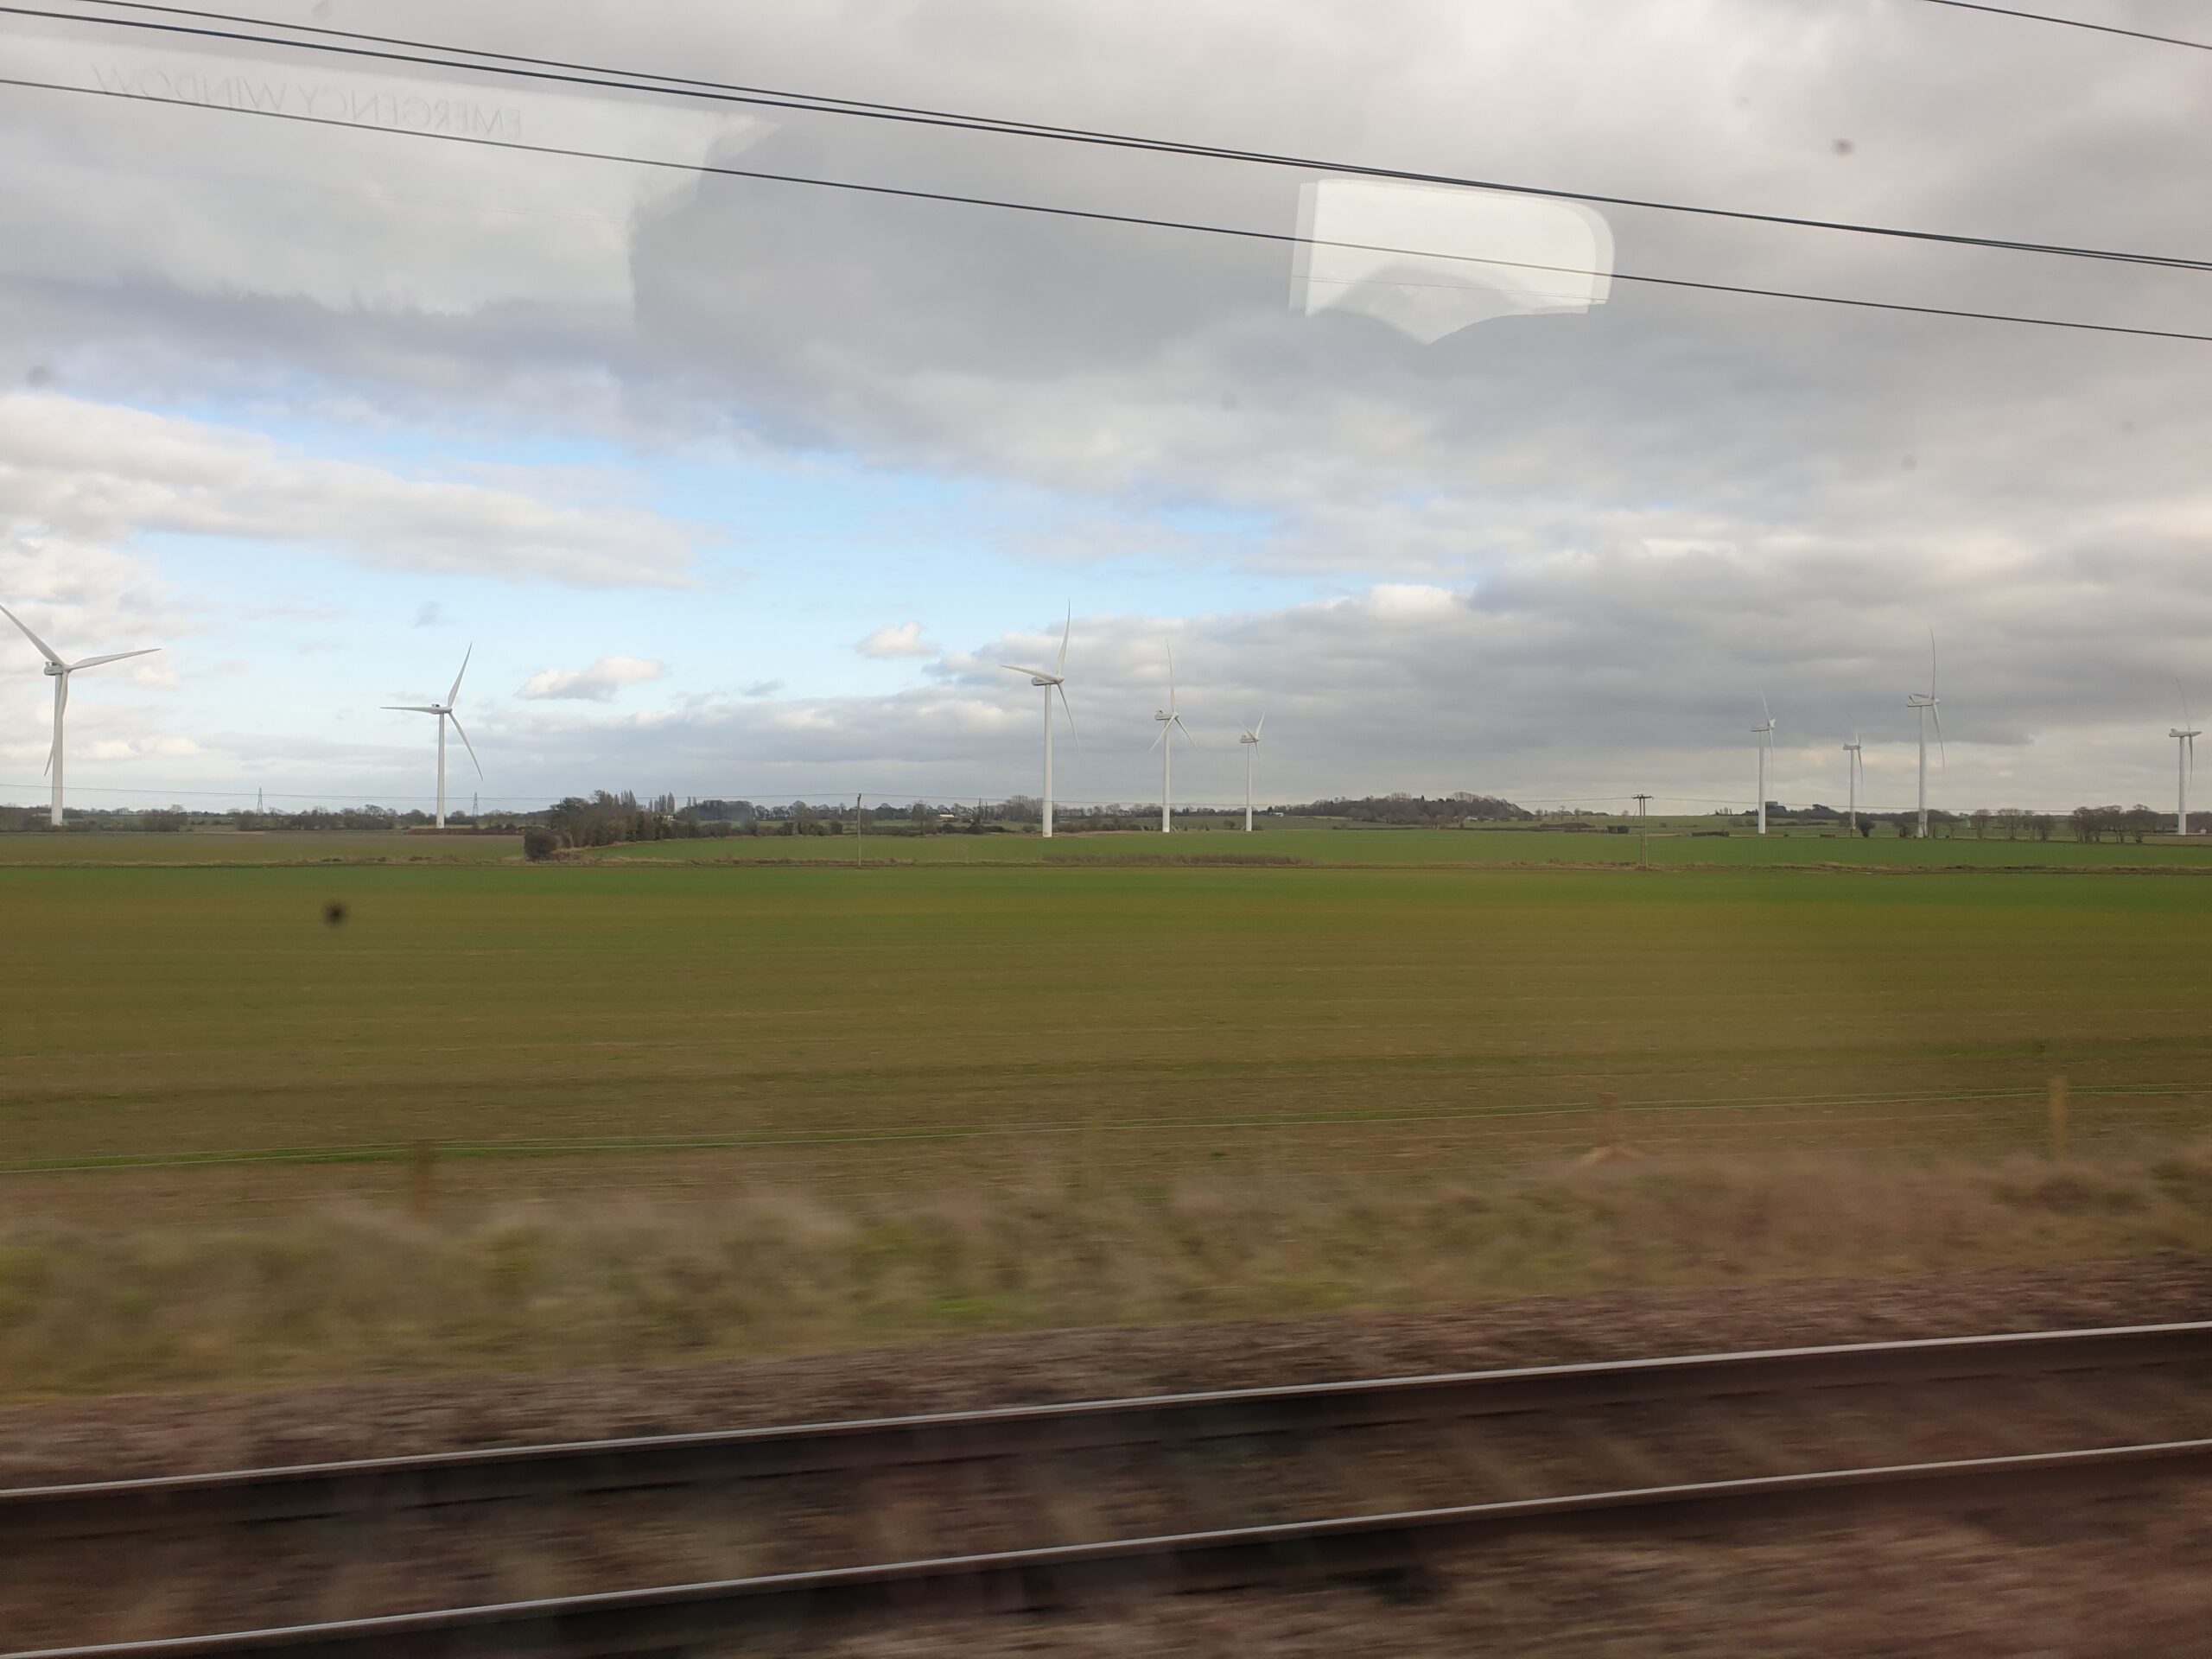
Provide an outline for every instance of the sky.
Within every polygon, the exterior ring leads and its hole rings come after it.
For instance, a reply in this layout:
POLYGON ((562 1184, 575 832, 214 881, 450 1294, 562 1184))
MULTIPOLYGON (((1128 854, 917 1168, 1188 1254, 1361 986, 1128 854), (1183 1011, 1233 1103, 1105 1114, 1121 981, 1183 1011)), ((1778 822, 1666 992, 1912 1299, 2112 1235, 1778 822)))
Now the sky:
MULTIPOLYGON (((1909 691, 1942 697, 1930 798, 1957 809, 2172 801, 2182 705, 2212 707, 2209 344, 1830 306, 1659 286, 1651 276, 2212 334, 2212 275, 1560 200, 1554 191, 2211 258, 2212 54, 1904 0, 814 0, 738 8, 679 0, 613 10, 569 0, 233 0, 256 17, 619 70, 1280 153, 1324 165, 1264 167, 85 23, 0 18, 0 600, 68 658, 161 646, 76 680, 68 712, 73 804, 429 804, 432 722, 382 707, 442 698, 466 656, 455 798, 521 807, 596 788, 761 800, 999 797, 1039 788, 1041 694, 1012 671, 1068 651, 1056 791, 1063 801, 1155 802, 1169 671, 1194 745, 1175 760, 1178 801, 1242 801, 1245 728, 1265 715, 1258 798, 1470 789, 1536 803, 1751 805, 1763 701, 1777 721, 1769 796, 1841 804, 1846 741, 1864 739, 1866 806, 1909 807, 1918 765, 1909 691), (1241 238, 886 195, 886 187, 1236 228, 1241 238), (1360 164, 1533 188, 1532 196, 1350 178, 1360 164)), ((42 801, 52 702, 35 650, 0 637, 0 801, 42 801)), ((2189 0, 2050 0, 2069 16, 2212 39, 2189 0)), ((254 34, 254 29, 74 0, 79 13, 254 34)))

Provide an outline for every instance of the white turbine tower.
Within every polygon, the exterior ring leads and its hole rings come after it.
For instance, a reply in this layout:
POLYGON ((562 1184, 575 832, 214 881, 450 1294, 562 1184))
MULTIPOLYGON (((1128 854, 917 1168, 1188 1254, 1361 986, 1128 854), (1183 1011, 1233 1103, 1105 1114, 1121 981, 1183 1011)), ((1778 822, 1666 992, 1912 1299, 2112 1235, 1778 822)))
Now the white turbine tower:
POLYGON ((1247 795, 1244 828, 1246 833, 1253 833, 1253 765, 1264 727, 1264 712, 1255 726, 1243 731, 1239 737, 1240 745, 1244 746, 1247 757, 1247 795))
POLYGON ((162 648, 147 648, 89 658, 73 663, 65 662, 18 617, 1 606, 0 614, 5 614, 44 657, 43 674, 54 680, 54 702, 53 737, 47 767, 52 777, 51 825, 59 829, 63 823, 65 771, 64 727, 71 675, 82 670, 157 652, 162 648))
POLYGON ((1849 801, 1848 812, 1848 832, 1853 836, 1857 835, 1856 808, 1857 787, 1863 775, 1863 746, 1859 731, 1854 727, 1853 740, 1842 747, 1847 758, 1849 801))
POLYGON ((1940 701, 1936 692, 1936 645, 1931 628, 1930 632, 1930 677, 1928 692, 1909 694, 1906 706, 1916 711, 1919 725, 1918 803, 1916 839, 1928 838, 1926 742, 1928 723, 1933 718, 1939 743, 1939 754, 1946 759, 1939 710, 1940 701))
POLYGON ((1765 717, 1762 724, 1749 729, 1760 739, 1758 748, 1758 834, 1764 836, 1767 832, 1766 791, 1767 763, 1777 724, 1762 690, 1762 709, 1765 717))
POLYGON ((1160 731, 1152 747, 1161 749, 1163 757, 1163 792, 1161 806, 1161 834, 1170 833, 1172 829, 1172 739, 1179 730, 1185 741, 1194 743, 1177 709, 1171 649, 1167 653, 1170 696, 1167 708, 1155 712, 1155 721, 1160 724, 1160 731))
POLYGON ((2202 731, 2192 728, 2185 690, 2180 687, 2180 690, 2184 717, 2180 727, 2170 729, 2169 735, 2177 741, 2177 834, 2184 836, 2188 834, 2188 785, 2193 772, 2193 740, 2202 731))
POLYGON ((1044 690, 1044 781, 1041 822, 1043 837, 1049 838, 1053 835, 1053 782, 1052 772, 1053 700, 1056 691, 1073 735, 1077 734, 1065 693, 1065 664, 1071 625, 1071 605, 1064 626, 1063 640, 1053 672, 1004 664, 1001 667, 1030 677, 1033 686, 1044 690))
POLYGON ((438 718, 438 746, 435 824, 439 828, 445 828, 447 794, 447 757, 446 723, 450 721, 456 734, 461 736, 481 779, 482 768, 454 709, 458 692, 474 650, 470 645, 445 703, 424 705, 385 705, 387 710, 429 713, 438 718))

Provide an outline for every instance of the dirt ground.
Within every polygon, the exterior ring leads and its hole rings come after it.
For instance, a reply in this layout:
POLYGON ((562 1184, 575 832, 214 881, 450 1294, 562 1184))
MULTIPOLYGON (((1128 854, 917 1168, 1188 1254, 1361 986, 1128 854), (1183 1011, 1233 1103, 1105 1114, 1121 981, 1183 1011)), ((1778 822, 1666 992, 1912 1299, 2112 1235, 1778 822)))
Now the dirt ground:
POLYGON ((848 1632, 820 1631, 737 1651, 804 1651, 833 1659, 1142 1659, 1165 1655, 1328 1659, 1358 1651, 1376 1656, 1551 1655, 1601 1656, 1759 1655, 1767 1659, 1939 1655, 1955 1659, 2212 1654, 2212 1493, 2198 1490, 2049 1516, 1917 1521, 1719 1541, 1521 1542, 1457 1558, 1439 1570, 1427 1594, 1409 1598, 1341 1589, 1157 1599, 1114 1611, 848 1632))
POLYGON ((1904 1279, 1816 1281, 1720 1290, 1651 1290, 1502 1302, 1453 1313, 1054 1332, 747 1362, 352 1382, 262 1393, 156 1395, 0 1408, 0 1487, 629 1434, 666 1433, 1149 1393, 1798 1344, 2212 1318, 2212 1260, 2169 1256, 2145 1262, 1970 1271, 1904 1279))
MULTIPOLYGON (((138 1396, 0 1411, 0 1486, 342 1457, 1215 1387, 1878 1338, 2212 1318, 2212 1262, 2171 1257, 2155 1262, 1525 1300, 1439 1314, 1074 1332, 734 1363, 354 1383, 250 1395, 138 1396)), ((2064 1654, 2212 1651, 2212 1489, 2173 1487, 2145 1498, 1960 1518, 1881 1519, 1780 1536, 1758 1529, 1702 1540, 1519 1539, 1447 1557, 1410 1593, 1342 1588, 1165 1599, 1040 1617, 760 1631, 729 1650, 911 1659, 1028 1655, 1464 1653, 2064 1654)), ((773 1522, 749 1499, 613 1501, 560 1515, 403 1518, 388 1536, 342 1523, 280 1531, 235 1560, 226 1537, 149 1541, 122 1571, 93 1544, 26 1550, 0 1567, 0 1612, 15 1636, 42 1643, 152 1637, 810 1564, 805 1539, 841 1557, 914 1554, 890 1534, 855 1552, 855 1508, 899 1510, 896 1494, 825 1491, 813 1503, 784 1493, 773 1522)), ((972 1509, 977 1524, 1039 1512, 1011 1494, 980 1490, 907 1493, 913 1517, 972 1509)), ((1358 1509, 1468 1500, 1442 1465, 1358 1509)), ((1529 1424, 1527 1468, 1574 1462, 1573 1426, 1529 1424)), ((2113 1394, 2092 1404, 2120 1440, 2174 1432, 2113 1394)), ((1347 1459, 1379 1478, 1429 1465, 1376 1446, 1347 1459)), ((1754 1410, 1707 1426, 1724 1442, 1757 1432, 1754 1410)), ((1671 1422, 1651 1439, 1679 1453, 1700 1437, 1671 1422)), ((1037 1539, 977 1535, 938 1545, 1012 1548, 1037 1539)), ((1989 1433, 2029 1433, 2031 1409, 1989 1433)), ((1487 1458, 1511 1436, 1503 1424, 1485 1435, 1487 1458)))

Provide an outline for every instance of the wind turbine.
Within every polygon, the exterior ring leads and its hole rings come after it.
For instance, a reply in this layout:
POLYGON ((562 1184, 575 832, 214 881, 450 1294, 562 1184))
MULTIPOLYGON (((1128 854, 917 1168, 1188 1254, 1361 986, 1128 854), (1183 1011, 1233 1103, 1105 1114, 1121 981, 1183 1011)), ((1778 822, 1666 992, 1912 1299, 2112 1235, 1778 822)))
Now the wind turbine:
POLYGON ((461 736, 481 779, 482 768, 454 709, 459 690, 473 652, 473 644, 468 649, 445 703, 424 705, 385 705, 387 710, 428 713, 438 717, 438 754, 435 823, 439 829, 445 827, 447 792, 447 755, 446 723, 450 721, 456 734, 461 736))
POLYGON ((1758 748, 1758 834, 1764 836, 1767 832, 1766 793, 1767 761, 1777 725, 1762 690, 1761 695, 1763 713, 1765 716, 1763 723, 1749 729, 1761 739, 1758 748))
POLYGON ((1909 694, 1906 706, 1916 711, 1919 725, 1918 805, 1916 838, 1928 838, 1926 745, 1927 726, 1933 717, 1939 745, 1939 753, 1946 757, 1938 709, 1940 702, 1936 693, 1936 648, 1932 628, 1929 632, 1930 648, 1930 679, 1928 692, 1909 694))
POLYGON ((1857 835, 1856 810, 1856 791, 1858 784, 1863 775, 1863 746, 1859 731, 1854 727, 1853 740, 1842 747, 1847 756, 1847 769, 1849 783, 1848 831, 1853 836, 1857 835))
POLYGON ((1177 710, 1171 647, 1167 653, 1170 685, 1170 696, 1167 709, 1156 711, 1154 718, 1160 725, 1160 731, 1152 747, 1161 749, 1163 756, 1163 792, 1161 806, 1161 834, 1171 833, 1172 827, 1172 738, 1179 730, 1186 742, 1194 742, 1177 710))
POLYGON ((1256 725, 1243 731, 1239 737, 1240 745, 1244 746, 1247 757, 1247 797, 1245 817, 1245 833, 1253 833, 1253 815, 1252 795, 1253 764, 1264 726, 1264 712, 1256 725))
POLYGON ((152 654, 162 648, 151 648, 102 655, 67 664, 19 618, 0 606, 0 614, 5 614, 44 657, 43 673, 54 681, 54 734, 47 766, 53 780, 50 824, 57 829, 63 824, 65 767, 64 718, 68 699, 70 677, 76 671, 144 654, 152 654))
POLYGON ((2202 732, 2191 727, 2190 712, 2185 690, 2177 681, 2184 710, 2182 727, 2170 729, 2169 735, 2177 741, 2177 834, 2184 836, 2188 834, 2188 783, 2193 772, 2193 739, 2202 732))
POLYGON ((1032 685, 1044 690, 1044 785, 1042 802, 1042 836, 1048 839, 1053 835, 1052 751, 1053 722, 1052 708, 1056 691, 1073 735, 1077 731, 1065 693, 1065 664, 1071 625, 1071 605, 1065 625, 1063 640, 1053 672, 1004 664, 1001 667, 1030 676, 1032 685))

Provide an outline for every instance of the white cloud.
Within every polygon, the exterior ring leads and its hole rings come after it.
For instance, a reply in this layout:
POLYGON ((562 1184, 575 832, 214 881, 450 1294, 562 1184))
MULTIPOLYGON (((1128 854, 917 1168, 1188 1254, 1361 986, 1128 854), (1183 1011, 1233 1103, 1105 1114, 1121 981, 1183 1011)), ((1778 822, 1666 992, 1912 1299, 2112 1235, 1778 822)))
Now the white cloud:
POLYGON ((659 661, 616 655, 600 658, 587 668, 571 670, 547 669, 531 676, 518 690, 517 696, 530 700, 568 700, 611 702, 623 687, 656 681, 665 674, 665 665, 659 661))
POLYGON ((405 476, 360 462, 315 457, 254 433, 48 393, 0 395, 0 527, 114 546, 149 533, 237 537, 313 545, 367 565, 444 575, 474 574, 587 587, 691 586, 691 534, 667 519, 639 511, 580 507, 512 488, 405 476))
POLYGON ((936 656, 939 649, 924 638, 922 626, 918 621, 910 620, 899 625, 887 625, 876 630, 855 645, 854 649, 863 657, 881 659, 936 656))

